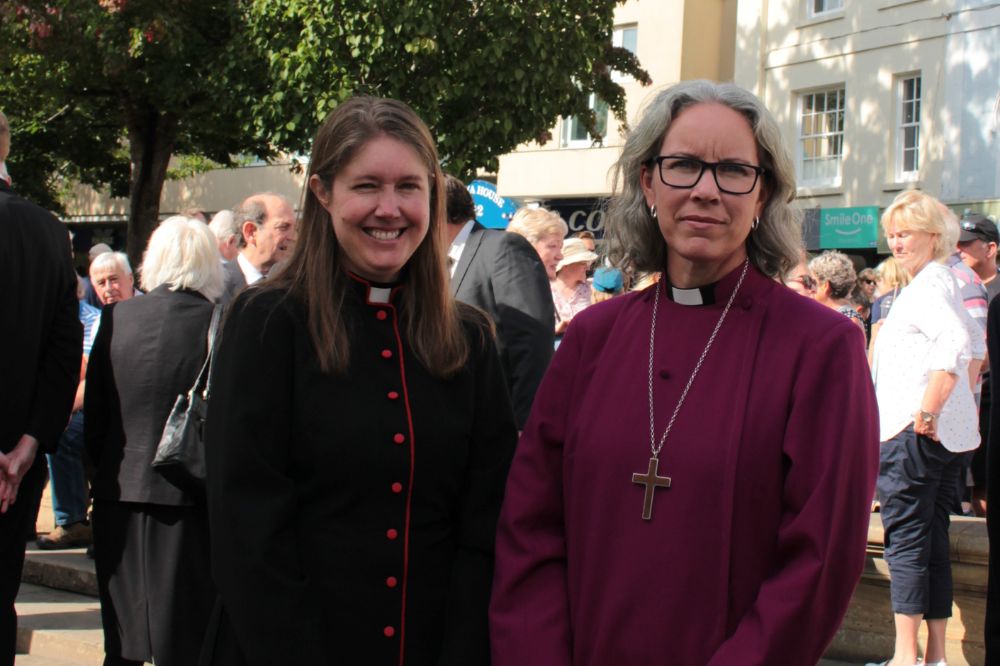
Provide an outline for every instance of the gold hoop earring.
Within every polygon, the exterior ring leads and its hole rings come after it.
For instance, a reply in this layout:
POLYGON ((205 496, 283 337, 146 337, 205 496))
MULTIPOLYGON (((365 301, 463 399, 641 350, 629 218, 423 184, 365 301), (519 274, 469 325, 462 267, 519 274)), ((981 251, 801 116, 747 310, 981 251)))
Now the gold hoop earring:
POLYGON ((759 216, 755 216, 751 224, 751 231, 755 230, 759 227, 760 221, 760 220, 759 216))
POLYGON ((649 212, 653 220, 658 220, 657 216, 656 205, 654 204, 650 207, 649 212))

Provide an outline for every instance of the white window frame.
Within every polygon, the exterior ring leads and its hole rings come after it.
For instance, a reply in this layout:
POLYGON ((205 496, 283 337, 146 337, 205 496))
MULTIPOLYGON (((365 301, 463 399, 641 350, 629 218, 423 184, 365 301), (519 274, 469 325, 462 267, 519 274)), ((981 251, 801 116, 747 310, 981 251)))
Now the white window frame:
POLYGON ((798 106, 797 116, 796 166, 799 185, 803 187, 839 187, 842 181, 844 154, 844 130, 846 122, 846 86, 842 84, 834 87, 800 92, 797 97, 798 106), (817 174, 818 167, 824 162, 835 163, 835 174, 817 174), (806 145, 812 146, 812 154, 807 156, 806 145), (819 99, 822 99, 822 109, 817 111, 819 99), (813 103, 810 111, 807 103, 810 99, 813 103))
MULTIPOLYGON (((633 55, 637 55, 638 43, 638 24, 625 24, 614 27, 612 38, 612 45, 616 47, 623 47, 628 49, 633 55), (625 43, 625 36, 627 32, 633 32, 635 36, 634 43, 634 48, 628 48, 625 43)), ((630 81, 634 78, 630 75, 613 70, 611 79, 618 83, 630 81)))
MULTIPOLYGON (((589 148, 594 146, 596 139, 587 133, 585 138, 573 138, 578 124, 582 124, 582 120, 578 116, 562 117, 560 136, 560 145, 564 148, 589 148)), ((595 92, 590 94, 587 106, 597 114, 597 125, 601 127, 602 121, 600 115, 603 111, 604 116, 603 123, 606 137, 608 107, 604 102, 600 101, 595 92)))
POLYGON ((818 18, 823 18, 844 12, 845 0, 805 0, 807 8, 806 14, 809 19, 818 18), (822 7, 816 7, 821 3, 822 7))
POLYGON ((895 79, 896 112, 894 153, 895 157, 894 175, 897 182, 915 181, 919 179, 921 156, 921 142, 922 80, 920 72, 898 75, 895 79), (914 157, 912 168, 907 168, 906 159, 907 152, 913 153, 914 157), (907 82, 914 82, 912 97, 907 97, 907 82), (912 141, 907 141, 907 132, 912 129, 912 141), (911 113, 907 118, 908 109, 911 113))

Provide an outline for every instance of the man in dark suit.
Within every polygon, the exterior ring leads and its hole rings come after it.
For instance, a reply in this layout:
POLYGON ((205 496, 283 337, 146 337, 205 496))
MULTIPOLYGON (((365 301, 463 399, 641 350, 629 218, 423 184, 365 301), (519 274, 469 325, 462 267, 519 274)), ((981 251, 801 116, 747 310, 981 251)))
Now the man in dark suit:
POLYGON ((551 358, 554 347, 554 309, 551 291, 545 270, 537 253, 527 240, 519 235, 486 228, 476 222, 473 200, 464 183, 449 175, 446 179, 448 223, 447 230, 451 248, 449 253, 452 275, 452 291, 456 299, 484 310, 496 324, 498 347, 511 396, 518 428, 523 430, 536 391, 551 358))
MULTIPOLYGON (((27 537, 33 529, 34 512, 46 481, 44 452, 53 452, 68 422, 79 378, 82 347, 82 327, 78 317, 77 286, 67 231, 51 214, 16 195, 5 180, 0 178, 0 283, 7 287, 0 291, 0 315, 5 331, 5 353, 0 354, 0 375, 4 382, 4 396, 0 403, 0 666, 13 666, 17 623, 14 602, 18 592, 27 537)), ((4 171, 10 138, 6 118, 0 113, 0 171, 4 171)))
MULTIPOLYGON (((987 447, 986 466, 986 506, 995 508, 987 511, 986 520, 989 547, 987 596, 984 629, 986 663, 1000 663, 1000 511, 995 507, 1000 507, 1000 399, 994 394, 989 405, 989 425, 983 445, 987 447)), ((995 298, 989 304, 986 336, 991 377, 1000 377, 1000 298, 995 298)))
POLYGON ((294 209, 288 199, 278 194, 265 192, 252 195, 242 202, 234 211, 235 221, 241 232, 240 250, 235 259, 224 264, 225 287, 221 302, 227 304, 246 286, 266 277, 274 265, 290 256, 296 237, 297 220, 294 209))

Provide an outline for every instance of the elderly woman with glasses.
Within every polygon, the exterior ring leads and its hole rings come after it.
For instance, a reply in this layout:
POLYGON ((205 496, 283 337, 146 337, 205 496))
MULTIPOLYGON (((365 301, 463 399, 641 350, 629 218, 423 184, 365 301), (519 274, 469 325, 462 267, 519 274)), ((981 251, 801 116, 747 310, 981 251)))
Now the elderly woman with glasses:
POLYGON ((588 308, 573 319, 540 388, 510 471, 497 537, 497 563, 491 608, 493 666, 639 664, 809 664, 818 661, 838 628, 862 569, 876 466, 877 415, 861 332, 843 317, 787 289, 776 280, 799 261, 800 226, 790 202, 795 193, 794 168, 774 119, 754 95, 732 84, 682 82, 659 93, 629 135, 615 170, 615 198, 608 209, 605 241, 611 263, 629 272, 661 272, 658 283, 588 308))

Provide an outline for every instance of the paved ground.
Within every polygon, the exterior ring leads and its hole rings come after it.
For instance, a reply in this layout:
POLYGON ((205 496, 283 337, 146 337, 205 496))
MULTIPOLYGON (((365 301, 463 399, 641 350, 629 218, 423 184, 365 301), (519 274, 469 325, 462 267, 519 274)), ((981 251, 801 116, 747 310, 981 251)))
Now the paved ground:
MULTIPOLYGON (((101 666, 103 659, 103 642, 93 562, 85 557, 84 549, 45 552, 36 550, 33 544, 29 544, 24 577, 17 603, 19 619, 18 650, 15 666, 101 666)), ((37 523, 38 533, 47 533, 53 526, 50 497, 46 489, 37 523)), ((859 666, 845 662, 823 660, 816 666, 859 666)))

